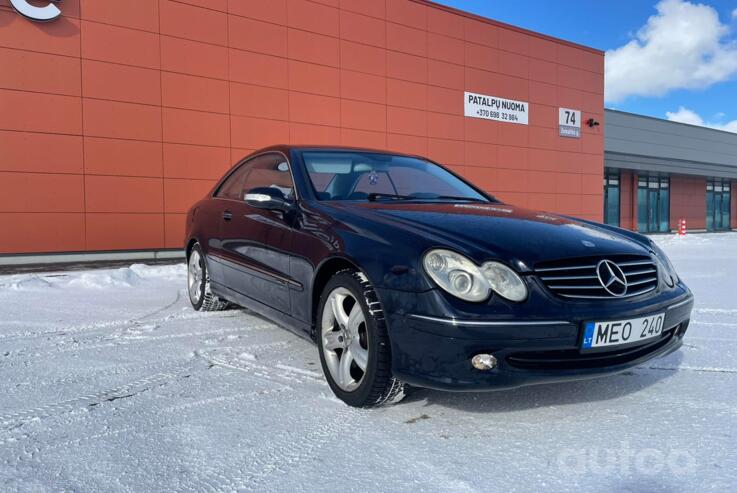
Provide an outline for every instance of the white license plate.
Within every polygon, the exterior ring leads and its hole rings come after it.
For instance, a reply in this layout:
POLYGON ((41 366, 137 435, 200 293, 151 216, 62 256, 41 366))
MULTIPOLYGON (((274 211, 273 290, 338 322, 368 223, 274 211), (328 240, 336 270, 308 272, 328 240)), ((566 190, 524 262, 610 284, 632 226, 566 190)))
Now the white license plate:
POLYGON ((612 346, 627 345, 657 338, 662 334, 665 314, 661 313, 646 317, 626 320, 599 322, 586 322, 582 347, 583 350, 612 346))

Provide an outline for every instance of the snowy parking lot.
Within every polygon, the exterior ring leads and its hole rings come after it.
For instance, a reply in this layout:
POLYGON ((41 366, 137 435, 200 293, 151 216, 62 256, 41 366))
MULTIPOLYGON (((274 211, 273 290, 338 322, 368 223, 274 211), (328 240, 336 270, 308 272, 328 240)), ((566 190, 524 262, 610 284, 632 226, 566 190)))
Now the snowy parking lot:
POLYGON ((399 405, 371 410, 352 410, 333 397, 323 378, 315 346, 249 312, 238 310, 206 314, 193 311, 187 298, 185 265, 152 266, 134 265, 125 268, 0 276, 0 491, 488 491, 593 488, 603 491, 650 491, 725 490, 737 483, 737 233, 658 238, 696 297, 696 309, 682 350, 620 375, 602 379, 481 394, 453 394, 418 389, 399 405))

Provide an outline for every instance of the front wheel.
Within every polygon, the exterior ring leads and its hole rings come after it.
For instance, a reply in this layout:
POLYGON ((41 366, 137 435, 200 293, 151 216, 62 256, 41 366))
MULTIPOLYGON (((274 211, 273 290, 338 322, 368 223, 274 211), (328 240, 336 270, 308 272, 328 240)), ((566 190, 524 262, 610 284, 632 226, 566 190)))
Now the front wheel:
POLYGON ((203 253, 198 242, 192 248, 188 261, 188 290, 190 301, 194 309, 198 311, 217 311, 224 310, 230 307, 230 303, 213 294, 210 289, 210 282, 207 267, 203 253))
POLYGON ((345 270, 335 274, 326 285, 319 304, 317 324, 318 349, 323 370, 328 383, 335 395, 349 405, 356 407, 370 407, 398 401, 404 396, 404 384, 392 376, 390 343, 382 311, 373 288, 364 276, 355 271, 345 270))

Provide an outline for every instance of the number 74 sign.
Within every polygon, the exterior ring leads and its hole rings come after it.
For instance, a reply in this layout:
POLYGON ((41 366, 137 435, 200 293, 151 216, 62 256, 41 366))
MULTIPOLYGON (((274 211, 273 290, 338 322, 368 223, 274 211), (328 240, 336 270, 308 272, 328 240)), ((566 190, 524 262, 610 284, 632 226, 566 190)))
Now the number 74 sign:
POLYGON ((580 138, 581 130, 581 111, 567 108, 559 108, 559 127, 560 131, 559 135, 563 137, 580 138))

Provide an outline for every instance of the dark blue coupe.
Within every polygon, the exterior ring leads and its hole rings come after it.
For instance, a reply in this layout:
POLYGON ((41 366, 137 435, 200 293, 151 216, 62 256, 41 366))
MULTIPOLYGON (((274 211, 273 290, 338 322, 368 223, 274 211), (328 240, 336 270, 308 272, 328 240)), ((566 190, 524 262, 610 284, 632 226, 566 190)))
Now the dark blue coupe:
POLYGON ((325 376, 334 393, 349 405, 366 407, 399 400, 407 384, 435 389, 473 391, 502 389, 616 373, 678 349, 689 324, 694 299, 664 253, 648 238, 616 227, 505 205, 436 163, 420 157, 360 149, 276 145, 250 155, 233 167, 208 195, 193 206, 185 219, 190 301, 197 310, 218 310, 234 304, 249 308, 316 341, 325 376))

